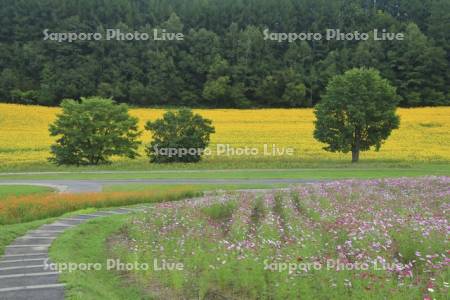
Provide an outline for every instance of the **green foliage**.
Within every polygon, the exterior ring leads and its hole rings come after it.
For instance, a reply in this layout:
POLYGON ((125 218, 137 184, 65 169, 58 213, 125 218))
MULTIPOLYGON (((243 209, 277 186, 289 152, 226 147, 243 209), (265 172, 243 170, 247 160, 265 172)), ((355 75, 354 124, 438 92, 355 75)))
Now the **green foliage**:
POLYGON ((307 209, 305 203, 300 199, 300 195, 298 191, 292 190, 290 196, 291 199, 295 207, 299 213, 306 215, 307 211, 307 209))
POLYGON ((257 197, 253 203, 251 218, 253 224, 258 225, 260 224, 262 220, 265 216, 267 212, 264 202, 264 199, 261 197, 257 197))
POLYGON ((428 253, 432 253, 445 252, 447 248, 446 245, 446 241, 440 237, 440 233, 433 231, 431 231, 429 235, 425 237, 413 229, 409 228, 400 228, 396 230, 390 230, 389 233, 392 237, 397 257, 403 264, 413 263, 415 267, 414 270, 417 272, 422 271, 426 262, 423 258, 421 259, 421 255, 425 255, 428 253))
POLYGON ((229 98, 230 94, 230 88, 231 88, 229 84, 230 80, 228 76, 222 76, 214 80, 207 81, 204 87, 203 93, 203 97, 208 100, 215 103, 216 106, 218 106, 218 103, 223 103, 229 98))
POLYGON ((395 48, 388 52, 387 57, 394 74, 390 74, 388 78, 392 77, 392 81, 398 89, 398 92, 401 97, 401 105, 410 107, 415 106, 449 105, 448 95, 446 96, 448 83, 446 84, 450 79, 448 76, 448 63, 444 49, 434 46, 432 41, 425 36, 416 24, 411 23, 406 26, 405 31, 405 41, 395 41, 395 48))
POLYGON ((306 107, 308 106, 305 98, 306 92, 306 88, 304 84, 302 83, 297 84, 293 83, 288 83, 285 90, 282 98, 284 102, 288 105, 292 107, 306 107))
POLYGON ((223 221, 231 218, 233 213, 236 209, 237 205, 236 201, 230 201, 215 203, 209 206, 202 208, 202 212, 212 219, 218 221, 223 221))
POLYGON ((109 163, 112 156, 124 156, 130 158, 134 158, 138 156, 137 149, 140 143, 137 139, 141 133, 138 130, 138 120, 128 114, 128 107, 124 104, 117 105, 113 100, 96 97, 90 98, 82 98, 80 102, 73 100, 64 100, 61 105, 62 112, 54 123, 49 126, 50 136, 58 136, 56 143, 51 146, 51 150, 52 156, 49 160, 59 165, 95 165, 109 163))
POLYGON ((284 214, 283 199, 283 195, 281 192, 277 192, 274 196, 274 206, 273 208, 274 212, 281 216, 282 215, 284 214))
POLYGON ((373 147, 377 150, 381 147, 382 142, 388 138, 392 130, 399 127, 399 118, 395 113, 398 100, 395 90, 376 70, 360 68, 348 71, 343 75, 335 76, 327 86, 326 94, 320 103, 316 105, 315 112, 316 118, 314 136, 318 141, 328 144, 324 149, 328 151, 345 153, 352 152, 352 162, 358 161, 360 151, 366 151, 373 147))
POLYGON ((37 102, 38 96, 37 92, 32 90, 26 91, 24 92, 20 90, 12 90, 11 93, 11 98, 14 103, 27 104, 33 104, 37 102))
POLYGON ((151 130, 153 139, 146 150, 151 162, 161 163, 178 162, 196 162, 200 161, 202 153, 209 143, 211 134, 215 132, 211 120, 206 119, 188 109, 181 109, 174 112, 170 111, 166 112, 162 118, 153 122, 149 121, 146 125, 146 130, 151 130))

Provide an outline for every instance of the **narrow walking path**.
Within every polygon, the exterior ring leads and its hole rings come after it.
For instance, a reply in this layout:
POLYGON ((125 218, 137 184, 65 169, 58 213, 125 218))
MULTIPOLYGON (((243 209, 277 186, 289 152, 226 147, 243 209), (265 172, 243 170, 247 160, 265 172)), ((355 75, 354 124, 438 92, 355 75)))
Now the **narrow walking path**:
POLYGON ((29 231, 26 235, 18 238, 6 248, 5 253, 0 259, 0 300, 59 300, 64 299, 64 284, 58 282, 59 273, 47 269, 45 264, 49 257, 48 251, 53 241, 62 233, 68 229, 72 228, 91 219, 113 215, 144 211, 150 208, 150 204, 132 207, 116 208, 109 210, 96 212, 88 214, 81 214, 59 219, 53 223, 44 225, 34 230, 29 231))

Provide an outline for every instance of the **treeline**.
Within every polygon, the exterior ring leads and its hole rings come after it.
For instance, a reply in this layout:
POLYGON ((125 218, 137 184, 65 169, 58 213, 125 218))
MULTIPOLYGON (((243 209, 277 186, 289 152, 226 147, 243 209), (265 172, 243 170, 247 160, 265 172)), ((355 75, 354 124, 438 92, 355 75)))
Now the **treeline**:
POLYGON ((57 105, 63 99, 96 95, 135 105, 150 106, 261 107, 308 107, 319 101, 330 78, 354 67, 374 67, 397 88, 401 106, 449 105, 450 67, 450 0, 182 0, 0 0, 0 101, 57 105), (52 32, 104 32, 109 28, 116 28, 124 32, 148 32, 152 37, 154 28, 184 33, 184 41, 75 41, 71 43, 43 40, 45 28, 52 32), (284 42, 265 40, 263 30, 268 28, 272 32, 324 32, 328 28, 336 28, 344 32, 371 32, 375 29, 406 33, 404 41, 337 41, 331 40, 284 42))

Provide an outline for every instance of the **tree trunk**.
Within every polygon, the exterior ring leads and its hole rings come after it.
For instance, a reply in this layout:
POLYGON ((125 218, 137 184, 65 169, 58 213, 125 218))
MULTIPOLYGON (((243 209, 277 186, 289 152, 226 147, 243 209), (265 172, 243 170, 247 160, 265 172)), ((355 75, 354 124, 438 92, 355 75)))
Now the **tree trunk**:
POLYGON ((352 163, 356 163, 359 161, 360 147, 360 142, 361 134, 359 130, 356 130, 354 138, 354 143, 352 146, 352 163))
POLYGON ((355 147, 352 151, 352 163, 355 163, 359 161, 359 155, 360 151, 359 149, 355 149, 355 147))

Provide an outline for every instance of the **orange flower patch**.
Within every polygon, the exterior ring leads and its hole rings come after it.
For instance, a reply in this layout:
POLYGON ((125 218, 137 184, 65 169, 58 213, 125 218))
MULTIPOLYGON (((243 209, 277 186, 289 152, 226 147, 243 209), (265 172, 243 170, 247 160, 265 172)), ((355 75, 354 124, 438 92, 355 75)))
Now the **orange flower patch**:
POLYGON ((5 199, 0 202, 0 224, 9 224, 26 222, 46 218, 59 216, 65 213, 82 209, 91 208, 100 208, 131 205, 141 203, 153 203, 176 200, 184 198, 192 197, 199 194, 191 188, 185 188, 181 187, 162 191, 160 190, 140 192, 119 192, 97 193, 75 194, 62 194, 32 195, 13 197, 5 199))

